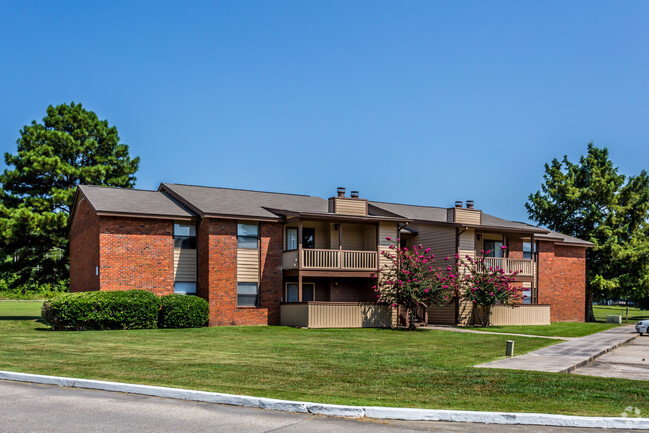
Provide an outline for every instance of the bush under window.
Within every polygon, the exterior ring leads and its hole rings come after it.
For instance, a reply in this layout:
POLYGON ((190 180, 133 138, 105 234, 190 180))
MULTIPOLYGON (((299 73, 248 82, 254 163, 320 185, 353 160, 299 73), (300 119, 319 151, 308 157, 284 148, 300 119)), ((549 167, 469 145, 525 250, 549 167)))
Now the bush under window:
POLYGON ((196 296, 177 294, 163 296, 161 299, 162 307, 160 310, 158 324, 158 328, 193 328, 206 326, 209 318, 209 307, 208 302, 204 299, 196 296))
POLYGON ((129 290, 127 291, 101 291, 64 294, 53 298, 44 303, 42 309, 42 317, 56 330, 103 330, 112 329, 116 330, 156 328, 161 302, 157 295, 143 290, 129 290))

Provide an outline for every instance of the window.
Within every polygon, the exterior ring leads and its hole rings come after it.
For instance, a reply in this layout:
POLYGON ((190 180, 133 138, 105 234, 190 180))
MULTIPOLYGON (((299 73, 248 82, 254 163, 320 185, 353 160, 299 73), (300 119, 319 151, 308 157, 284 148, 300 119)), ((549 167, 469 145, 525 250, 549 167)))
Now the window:
POLYGON ((237 306, 252 307, 258 307, 258 283, 238 283, 237 290, 237 306))
POLYGON ((503 258, 504 256, 503 245, 503 241, 485 240, 484 245, 485 257, 494 257, 503 258), (489 252, 487 255, 487 250, 489 252))
POLYGON ((523 259, 531 260, 532 258, 531 242, 523 242, 523 259))
POLYGON ((194 282, 182 282, 176 281, 174 285, 174 293, 179 294, 196 294, 196 283, 194 282))
POLYGON ((236 226, 238 226, 237 237, 238 235, 238 248, 253 249, 258 249, 258 224, 254 222, 248 222, 246 223, 240 223, 236 226))
MULTIPOLYGON (((298 248, 298 228, 292 227, 286 227, 286 251, 295 250, 298 248)), ((315 228, 309 228, 303 227, 302 232, 302 247, 306 249, 311 249, 315 248, 315 228)))
POLYGON ((293 227, 287 227, 286 230, 286 249, 287 251, 292 250, 296 250, 298 247, 297 239, 298 235, 298 229, 293 227))
POLYGON ((174 223, 174 248, 192 249, 196 249, 196 229, 195 225, 187 224, 174 223))
MULTIPOLYGON (((286 283, 286 302, 299 302, 299 287, 298 283, 286 283)), ((315 283, 303 283, 302 300, 304 302, 314 301, 315 283)))

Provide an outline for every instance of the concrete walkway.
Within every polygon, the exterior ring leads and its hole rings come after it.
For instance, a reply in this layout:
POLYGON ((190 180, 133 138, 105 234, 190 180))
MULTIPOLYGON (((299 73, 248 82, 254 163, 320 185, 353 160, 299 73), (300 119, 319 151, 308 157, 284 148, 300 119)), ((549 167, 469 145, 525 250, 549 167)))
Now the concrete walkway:
POLYGON ((567 373, 585 365, 600 356, 638 337, 633 325, 611 329, 544 348, 519 356, 499 360, 476 366, 480 368, 491 368, 554 372, 567 373))
POLYGON ((508 333, 500 332, 494 332, 463 328, 447 325, 449 326, 437 325, 428 325, 419 329, 427 329, 464 333, 473 333, 495 335, 499 335, 516 336, 523 337, 540 338, 566 341, 575 339, 575 337, 546 336, 527 334, 508 333))
POLYGON ((641 336, 636 339, 598 358, 589 364, 577 369, 572 372, 574 374, 593 376, 623 378, 628 379, 649 381, 649 336, 641 336))

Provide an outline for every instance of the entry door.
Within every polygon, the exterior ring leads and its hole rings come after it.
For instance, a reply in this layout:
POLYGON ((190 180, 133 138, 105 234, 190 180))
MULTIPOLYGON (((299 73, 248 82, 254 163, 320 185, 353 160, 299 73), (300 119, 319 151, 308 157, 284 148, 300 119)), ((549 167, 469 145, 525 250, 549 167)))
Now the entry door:
MULTIPOLYGON (((299 296, 299 285, 296 283, 286 283, 286 302, 298 302, 299 296)), ((314 301, 314 283, 303 283, 303 292, 302 297, 303 302, 314 301)))

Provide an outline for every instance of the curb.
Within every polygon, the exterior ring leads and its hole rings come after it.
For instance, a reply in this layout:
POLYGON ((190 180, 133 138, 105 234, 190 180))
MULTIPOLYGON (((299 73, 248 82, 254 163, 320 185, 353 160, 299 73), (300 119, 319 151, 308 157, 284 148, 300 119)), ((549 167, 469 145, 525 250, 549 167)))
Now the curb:
POLYGON ((639 334, 635 334, 627 339, 612 346, 599 352, 591 357, 585 360, 579 362, 559 372, 560 373, 569 373, 573 371, 590 363, 601 356, 617 348, 630 342, 637 338, 638 338, 639 334))
POLYGON ((649 418, 601 417, 591 417, 528 413, 486 412, 472 411, 353 406, 338 405, 284 400, 173 388, 83 379, 0 371, 0 380, 5 380, 117 392, 184 400, 204 402, 290 412, 356 418, 362 417, 391 420, 464 422, 468 423, 536 425, 563 427, 575 427, 617 429, 649 429, 649 418))

